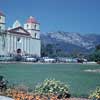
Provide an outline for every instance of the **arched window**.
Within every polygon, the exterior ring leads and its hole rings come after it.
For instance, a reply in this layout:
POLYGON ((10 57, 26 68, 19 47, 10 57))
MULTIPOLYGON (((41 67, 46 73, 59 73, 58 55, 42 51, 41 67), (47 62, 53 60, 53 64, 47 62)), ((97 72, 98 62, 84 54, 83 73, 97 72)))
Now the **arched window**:
POLYGON ((1 25, 0 27, 0 33, 1 31, 1 25))
POLYGON ((28 23, 27 25, 27 29, 29 27, 28 23))
POLYGON ((35 30, 37 25, 35 23, 34 28, 35 30))
POLYGON ((35 33, 35 39, 37 37, 37 33, 35 33))
POLYGON ((21 42, 21 38, 19 36, 17 39, 17 42, 21 42))

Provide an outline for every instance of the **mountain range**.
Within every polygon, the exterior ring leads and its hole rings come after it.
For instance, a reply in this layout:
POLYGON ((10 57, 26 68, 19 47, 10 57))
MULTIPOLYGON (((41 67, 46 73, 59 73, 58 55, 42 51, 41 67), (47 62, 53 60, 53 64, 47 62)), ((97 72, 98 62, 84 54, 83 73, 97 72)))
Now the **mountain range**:
POLYGON ((87 53, 92 52, 95 48, 96 45, 100 44, 100 34, 94 34, 96 33, 88 34, 84 34, 73 32, 65 32, 59 31, 57 32, 51 32, 45 33, 41 33, 41 40, 42 44, 46 45, 49 44, 53 45, 54 47, 62 50, 67 53, 78 52, 87 53))

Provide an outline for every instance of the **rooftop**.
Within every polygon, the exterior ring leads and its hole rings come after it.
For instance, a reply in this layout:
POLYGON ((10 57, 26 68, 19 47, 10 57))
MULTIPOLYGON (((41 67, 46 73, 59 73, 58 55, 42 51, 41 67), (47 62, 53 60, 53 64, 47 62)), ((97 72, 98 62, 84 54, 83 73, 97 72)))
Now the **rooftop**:
POLYGON ((0 16, 5 16, 1 11, 0 12, 0 16))
POLYGON ((31 15, 27 21, 27 23, 38 23, 36 19, 33 17, 31 15))

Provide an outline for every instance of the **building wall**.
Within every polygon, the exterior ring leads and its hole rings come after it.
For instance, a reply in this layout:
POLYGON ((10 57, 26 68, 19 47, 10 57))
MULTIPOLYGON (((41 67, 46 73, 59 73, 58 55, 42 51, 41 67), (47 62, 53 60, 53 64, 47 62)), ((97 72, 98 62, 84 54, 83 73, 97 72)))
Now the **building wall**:
POLYGON ((0 30, 5 30, 5 24, 0 24, 0 30))
MULTIPOLYGON (((22 55, 27 54, 35 55, 40 57, 41 55, 41 51, 40 47, 41 49, 41 44, 39 39, 35 39, 30 37, 25 36, 21 36, 9 34, 5 37, 8 38, 6 40, 6 44, 7 44, 5 49, 6 49, 7 54, 11 53, 12 54, 17 54, 16 50, 17 52, 17 49, 21 49, 22 53, 22 55), (20 41, 18 41, 18 39, 20 36, 20 41)), ((0 52, 1 50, 2 45, 0 42, 0 52)), ((1 37, 0 40, 1 42, 1 37)))
POLYGON ((0 16, 0 28, 1 30, 5 30, 5 17, 4 16, 0 16))
POLYGON ((6 55, 6 49, 7 51, 6 46, 6 41, 8 40, 4 40, 7 38, 2 36, 4 35, 0 35, 0 55, 6 55))
POLYGON ((30 33, 33 38, 41 39, 40 38, 40 24, 34 23, 28 23, 24 24, 24 29, 25 29, 30 33))
POLYGON ((2 56, 2 50, 3 52, 2 47, 2 37, 0 35, 0 53, 2 56))
POLYGON ((39 39, 32 39, 31 37, 30 42, 30 54, 36 55, 40 57, 41 55, 41 50, 40 47, 41 49, 41 44, 39 39))

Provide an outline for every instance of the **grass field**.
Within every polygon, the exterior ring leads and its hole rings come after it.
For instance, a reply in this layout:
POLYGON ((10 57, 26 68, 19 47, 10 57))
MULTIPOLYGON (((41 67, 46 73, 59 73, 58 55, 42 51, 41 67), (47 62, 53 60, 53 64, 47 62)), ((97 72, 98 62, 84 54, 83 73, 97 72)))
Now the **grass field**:
POLYGON ((92 89, 96 88, 96 86, 100 86, 100 72, 86 72, 83 70, 92 69, 90 70, 96 69, 100 69, 100 65, 94 65, 78 64, 25 64, 18 63, 14 64, 0 64, 0 75, 3 75, 8 79, 9 83, 16 84, 24 84, 28 86, 29 87, 34 88, 34 87, 37 83, 41 82, 45 79, 50 78, 56 78, 54 79, 62 81, 64 82, 68 84, 69 84, 71 93, 74 96, 87 96, 92 89))

